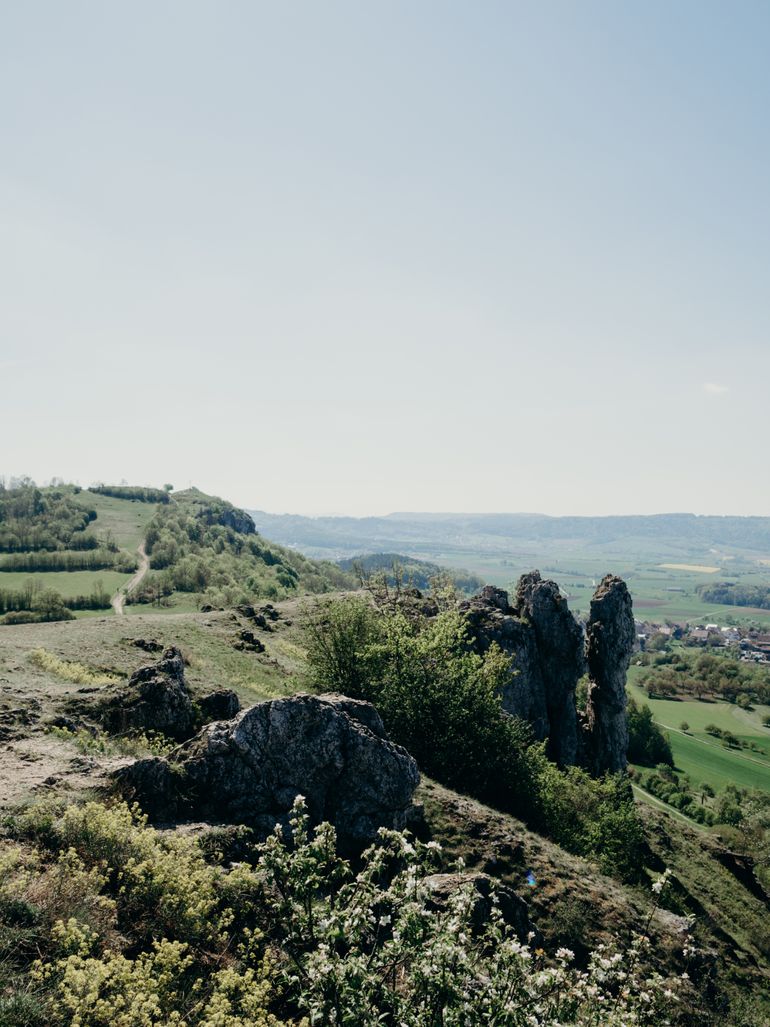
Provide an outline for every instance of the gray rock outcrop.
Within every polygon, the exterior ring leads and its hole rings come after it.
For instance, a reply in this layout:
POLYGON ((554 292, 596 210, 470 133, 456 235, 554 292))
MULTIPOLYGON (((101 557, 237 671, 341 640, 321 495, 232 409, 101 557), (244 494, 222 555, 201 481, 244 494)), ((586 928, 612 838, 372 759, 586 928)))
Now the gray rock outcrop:
POLYGON ((579 743, 575 695, 576 686, 585 669, 583 632, 556 583, 542 578, 537 570, 521 577, 517 586, 514 607, 517 616, 531 625, 534 631, 541 676, 543 683, 549 726, 548 752, 551 758, 560 765, 573 765, 577 760, 579 743))
POLYGON ((506 591, 487 585, 478 596, 461 603, 475 651, 484 654, 494 642, 509 656, 513 676, 503 689, 502 704, 506 712, 530 722, 535 739, 547 741, 547 755, 561 766, 583 765, 595 774, 623 769, 626 764, 627 736, 625 705, 625 680, 635 637, 631 599, 625 584, 618 577, 606 576, 594 595, 586 632, 571 612, 557 584, 534 571, 520 578, 512 603, 506 591), (576 707, 576 686, 587 670, 589 677, 587 710, 580 719, 576 707))
POLYGON ((510 659, 512 676, 504 688, 502 698, 503 708, 512 715, 530 722, 536 740, 545 740, 551 732, 545 689, 535 634, 531 626, 520 619, 510 605, 507 591, 487 585, 479 595, 460 604, 460 610, 464 613, 476 651, 483 655, 495 642, 510 659))
POLYGON ((475 932, 480 932, 490 919, 493 907, 493 896, 496 900, 504 922, 512 928, 521 941, 526 941, 531 928, 528 904, 512 890, 500 884, 484 873, 476 872, 464 872, 462 873, 442 873, 430 875, 423 880, 422 886, 426 889, 430 906, 437 910, 444 910, 460 889, 470 886, 473 894, 473 903, 471 911, 471 926, 475 932))
POLYGON ((328 820, 335 825, 342 849, 360 847, 375 839, 379 827, 400 828, 406 825, 413 810, 412 799, 419 777, 416 763, 404 749, 387 740, 378 714, 370 704, 336 696, 299 695, 256 704, 231 720, 210 724, 164 759, 140 760, 115 774, 120 791, 137 801, 154 820, 199 819, 248 824, 265 837, 277 823, 285 824, 297 794, 305 796, 313 824, 328 820))
POLYGON ((204 722, 209 722, 219 720, 230 720, 240 712, 240 702, 236 693, 230 689, 218 689, 201 698, 198 702, 204 722))
POLYGON ((181 652, 175 646, 165 649, 160 660, 137 670, 125 685, 109 691, 97 705, 97 716, 107 731, 114 735, 134 731, 157 731, 177 740, 189 738, 196 728, 196 715, 184 674, 184 664, 181 652))
POLYGON ((592 599, 586 633, 586 652, 590 679, 585 721, 585 746, 587 767, 595 774, 625 770, 628 739, 626 708, 626 675, 636 635, 631 598, 624 580, 608 574, 601 582, 592 599))

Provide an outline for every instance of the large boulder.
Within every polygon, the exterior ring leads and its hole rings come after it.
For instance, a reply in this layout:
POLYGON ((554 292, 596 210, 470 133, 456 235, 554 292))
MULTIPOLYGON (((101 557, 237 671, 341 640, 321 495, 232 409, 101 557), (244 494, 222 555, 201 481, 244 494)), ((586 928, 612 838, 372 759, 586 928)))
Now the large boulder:
POLYGON ((607 575, 601 582, 592 598, 587 629, 586 651, 590 681, 586 709, 585 726, 586 763, 593 774, 625 770, 627 759, 628 735, 626 708, 626 676, 636 636, 631 597, 624 581, 617 576, 607 575))
POLYGON ((337 696, 299 695, 256 704, 231 720, 210 724, 165 759, 142 760, 116 773, 119 790, 135 800, 156 820, 192 819, 248 824, 264 837, 279 823, 285 825, 296 796, 304 795, 312 822, 330 821, 335 825, 342 848, 357 848, 375 839, 379 827, 400 828, 408 823, 413 810, 412 797, 419 780, 417 764, 405 750, 387 740, 377 713, 369 704, 337 696))

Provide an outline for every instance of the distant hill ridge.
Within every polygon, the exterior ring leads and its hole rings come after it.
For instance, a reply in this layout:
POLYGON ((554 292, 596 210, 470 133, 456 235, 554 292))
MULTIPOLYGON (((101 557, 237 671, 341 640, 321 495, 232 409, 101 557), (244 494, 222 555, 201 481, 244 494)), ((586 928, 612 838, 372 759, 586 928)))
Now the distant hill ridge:
POLYGON ((459 552, 471 545, 474 549, 494 553, 510 549, 512 543, 521 548, 547 543, 551 551, 578 545, 608 553, 631 549, 640 555, 651 556, 702 553, 723 548, 750 554, 770 554, 770 517, 758 516, 742 517, 669 513, 650 515, 571 516, 555 517, 542 514, 495 514, 395 513, 380 517, 311 517, 271 514, 254 509, 250 511, 258 530, 286 545, 297 547, 310 555, 340 558, 364 551, 399 551, 408 553, 459 552))

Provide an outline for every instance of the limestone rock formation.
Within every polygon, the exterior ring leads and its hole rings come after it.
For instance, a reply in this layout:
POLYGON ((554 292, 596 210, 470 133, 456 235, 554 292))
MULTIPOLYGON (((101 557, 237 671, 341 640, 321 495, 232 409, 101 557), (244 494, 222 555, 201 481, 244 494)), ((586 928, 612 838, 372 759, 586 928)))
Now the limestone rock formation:
POLYGON ((460 610, 465 614, 475 650, 483 655, 494 642, 510 657, 513 674, 503 692, 502 701, 505 711, 531 723, 535 738, 542 741, 549 736, 550 728, 546 698, 535 634, 531 626, 517 617, 508 600, 508 592, 492 586, 486 586, 479 595, 460 603, 460 610))
POLYGON ((200 699, 198 703, 203 719, 205 723, 217 720, 230 720, 240 712, 240 702, 236 693, 230 689, 220 689, 212 692, 200 699))
POLYGON ((138 669, 129 679, 128 684, 109 691, 97 706, 97 716, 107 731, 117 734, 133 731, 157 731, 177 740, 189 738, 196 728, 196 715, 185 679, 183 658, 178 648, 171 647, 164 650, 160 661, 138 669))
POLYGON ((216 522, 237 532, 243 534, 256 534, 256 528, 253 520, 249 514, 242 510, 233 507, 229 507, 222 510, 216 522))
POLYGON ((576 763, 578 752, 578 729, 575 696, 577 682, 584 672, 584 641, 582 628, 570 611, 566 600, 555 582, 542 579, 537 570, 521 577, 517 586, 514 608, 518 617, 528 622, 534 631, 549 723, 549 756, 562 766, 576 763))
POLYGON ((586 763, 593 773, 613 772, 625 769, 628 738, 626 711, 626 675, 635 639, 635 631, 631 597, 623 579, 608 574, 601 582, 592 599, 587 627, 586 651, 590 680, 586 713, 586 763))
POLYGON ((593 598, 587 633, 571 612, 557 584, 534 571, 520 578, 512 604, 506 591, 487 585, 478 596, 461 603, 476 651, 483 653, 495 642, 510 657, 513 676, 501 695, 504 710, 529 722, 537 740, 547 739, 548 756, 561 765, 583 765, 596 774, 624 769, 627 740, 625 708, 625 678, 635 635, 631 599, 623 580, 609 575, 602 581, 593 598), (575 698, 576 685, 587 669, 590 676, 588 704, 583 724, 578 717, 575 698))
POLYGON ((357 848, 373 840, 380 827, 401 828, 408 822, 412 809, 412 797, 419 779, 416 763, 404 749, 387 740, 377 713, 369 704, 335 696, 298 695, 256 704, 229 721, 210 724, 166 759, 142 760, 116 773, 120 791, 136 799, 153 819, 198 819, 242 823, 253 827, 265 837, 277 823, 285 824, 297 794, 305 796, 312 822, 330 821, 336 826, 342 848, 357 848))

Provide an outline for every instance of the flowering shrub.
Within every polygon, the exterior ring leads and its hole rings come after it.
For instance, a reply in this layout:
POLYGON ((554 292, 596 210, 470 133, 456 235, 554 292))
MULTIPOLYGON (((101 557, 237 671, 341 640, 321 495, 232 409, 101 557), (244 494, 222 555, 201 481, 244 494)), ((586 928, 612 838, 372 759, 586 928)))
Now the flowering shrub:
MULTIPOLYGON (((290 820, 290 840, 279 830, 250 852, 248 864, 210 865, 197 843, 152 830, 136 808, 96 804, 33 811, 18 819, 15 830, 22 843, 0 849, 0 937, 19 926, 22 911, 35 928, 34 944, 15 947, 4 963, 7 978, 0 988, 0 1021, 4 1027, 258 1027, 335 1025, 413 1027, 560 1027, 636 1027, 665 1025, 675 1005, 674 987, 649 969, 647 923, 627 951, 619 953, 600 946, 581 969, 565 947, 550 958, 529 939, 519 939, 505 922, 493 894, 487 920, 478 916, 479 894, 467 883, 437 899, 429 879, 442 865, 441 846, 389 830, 353 864, 337 856, 334 828, 324 823, 311 832, 304 800, 297 798, 290 820)), ((667 881, 665 877, 653 886, 656 902, 667 881)))
POLYGON ((591 956, 586 970, 575 968, 573 952, 561 948, 552 960, 517 937, 505 923, 495 901, 488 922, 479 930, 473 915, 478 896, 470 884, 459 888, 442 907, 433 901, 428 879, 441 862, 440 846, 414 842, 402 833, 381 831, 380 843, 364 852, 361 869, 354 875, 349 864, 335 856, 334 829, 326 823, 309 836, 307 812, 299 799, 291 818, 293 846, 287 846, 278 831, 263 847, 257 867, 234 870, 226 885, 237 895, 262 893, 274 897, 263 909, 265 931, 279 942, 284 956, 277 974, 288 999, 307 1015, 311 1025, 354 1025, 397 1024, 401 1027, 470 1027, 484 1024, 508 1027, 569 1024, 625 1027, 668 1024, 667 1014, 674 1006, 674 992, 659 974, 647 970, 648 938, 639 935, 626 953, 613 953, 601 946, 591 956))

